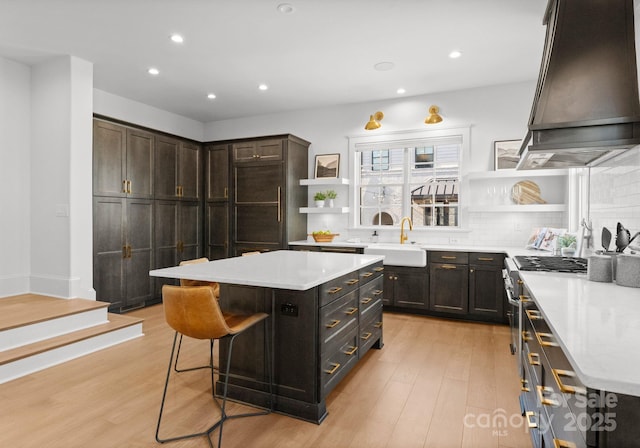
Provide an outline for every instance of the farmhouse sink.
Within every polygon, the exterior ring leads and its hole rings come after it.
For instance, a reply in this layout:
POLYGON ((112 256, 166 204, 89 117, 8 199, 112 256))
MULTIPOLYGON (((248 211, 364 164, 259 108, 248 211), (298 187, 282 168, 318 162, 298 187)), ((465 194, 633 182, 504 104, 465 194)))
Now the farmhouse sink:
POLYGON ((364 253, 367 254, 384 255, 383 264, 387 265, 417 267, 422 267, 426 266, 426 250, 425 250, 419 246, 414 246, 407 244, 378 243, 374 244, 371 244, 364 248, 364 253))

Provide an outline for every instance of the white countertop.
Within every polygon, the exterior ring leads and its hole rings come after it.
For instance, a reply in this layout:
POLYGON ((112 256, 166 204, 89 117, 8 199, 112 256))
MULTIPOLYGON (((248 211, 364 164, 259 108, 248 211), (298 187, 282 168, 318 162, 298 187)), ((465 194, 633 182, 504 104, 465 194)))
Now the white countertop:
POLYGON ((329 253, 294 251, 287 251, 283 250, 258 254, 249 256, 230 258, 195 264, 154 270, 150 271, 150 275, 156 277, 177 278, 208 281, 216 281, 222 283, 295 290, 307 290, 331 280, 383 260, 384 256, 374 255, 329 253))
POLYGON ((521 272, 521 277, 533 296, 548 324, 553 331, 578 376, 586 386, 618 393, 640 396, 640 350, 637 346, 640 342, 640 288, 632 288, 619 286, 614 283, 604 283, 588 281, 585 274, 569 274, 542 272, 521 272))

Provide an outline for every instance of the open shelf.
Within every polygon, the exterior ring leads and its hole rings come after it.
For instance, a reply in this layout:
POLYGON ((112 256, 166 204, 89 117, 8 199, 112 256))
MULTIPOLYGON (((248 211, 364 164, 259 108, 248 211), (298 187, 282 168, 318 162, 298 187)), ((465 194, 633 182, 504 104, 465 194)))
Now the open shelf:
POLYGON ((484 180, 504 178, 530 178, 541 177, 564 176, 568 174, 568 169, 547 169, 545 170, 503 170, 493 171, 471 172, 466 175, 469 180, 484 180))
POLYGON ((517 205, 497 205, 475 206, 469 207, 469 212, 491 212, 495 213, 504 212, 565 212, 568 207, 564 204, 537 204, 517 205))
POLYGON ((303 207, 299 208, 299 213, 318 214, 343 214, 349 212, 349 207, 303 207))
POLYGON ((349 178, 317 178, 315 179, 300 179, 300 185, 307 186, 314 186, 335 185, 349 185, 349 178))

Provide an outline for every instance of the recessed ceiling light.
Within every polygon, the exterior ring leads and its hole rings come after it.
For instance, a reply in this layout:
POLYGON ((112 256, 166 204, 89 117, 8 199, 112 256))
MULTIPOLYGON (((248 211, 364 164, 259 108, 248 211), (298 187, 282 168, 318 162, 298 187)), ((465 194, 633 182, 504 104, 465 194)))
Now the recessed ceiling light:
POLYGON ((392 62, 380 62, 374 65, 374 69, 377 71, 388 71, 394 68, 395 64, 392 62))
POLYGON ((170 37, 171 40, 175 43, 183 43, 184 41, 184 37, 178 34, 172 34, 170 37))
POLYGON ((261 84, 258 86, 259 90, 265 91, 268 90, 268 86, 265 84, 261 84))
POLYGON ((462 54, 460 51, 455 50, 450 53, 449 52, 449 57, 453 59, 459 58, 462 54))
POLYGON ((398 88, 397 90, 397 94, 402 94, 406 93, 406 90, 403 88, 398 88))
POLYGON ((293 13, 294 9, 293 5, 292 5, 288 3, 282 3, 277 6, 277 9, 280 13, 287 14, 293 13))
POLYGON ((213 93, 209 93, 207 96, 208 99, 215 99, 216 97, 217 96, 213 93))
POLYGON ((155 76, 158 75, 159 75, 159 70, 156 68, 154 67, 152 67, 148 69, 148 73, 155 76))

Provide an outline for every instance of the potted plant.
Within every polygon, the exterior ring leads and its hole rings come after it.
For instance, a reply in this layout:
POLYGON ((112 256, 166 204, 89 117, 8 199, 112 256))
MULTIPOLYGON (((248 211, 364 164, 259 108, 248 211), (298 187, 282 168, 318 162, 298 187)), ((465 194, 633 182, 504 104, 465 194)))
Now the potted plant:
POLYGON ((316 207, 324 207, 326 196, 327 195, 323 192, 318 192, 314 194, 314 199, 316 207))
POLYGON ((327 207, 334 207, 334 202, 333 200, 337 197, 337 193, 333 190, 329 190, 325 192, 326 197, 327 207))
POLYGON ((560 244, 561 255, 569 257, 575 255, 576 245, 576 236, 568 233, 559 237, 559 246, 560 244))

